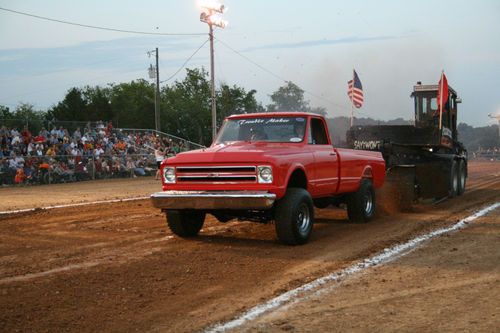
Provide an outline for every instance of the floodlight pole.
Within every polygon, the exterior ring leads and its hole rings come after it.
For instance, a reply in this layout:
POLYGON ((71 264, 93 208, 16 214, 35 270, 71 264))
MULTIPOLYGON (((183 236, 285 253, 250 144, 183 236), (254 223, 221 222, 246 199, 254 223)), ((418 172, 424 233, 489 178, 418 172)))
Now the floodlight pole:
POLYGON ((223 28, 227 25, 227 22, 220 20, 213 20, 213 16, 217 13, 223 13, 228 9, 221 5, 212 6, 204 6, 202 12, 200 16, 200 21, 208 24, 209 28, 210 54, 210 65, 211 87, 211 102, 212 124, 212 140, 215 140, 217 132, 216 100, 215 87, 214 48, 214 25, 218 27, 223 28))
POLYGON ((155 52, 156 64, 155 69, 150 63, 149 72, 149 78, 151 79, 156 78, 155 91, 154 89, 155 94, 154 98, 155 106, 154 114, 155 124, 155 131, 161 131, 160 118, 160 95, 159 82, 160 84, 159 75, 159 56, 158 47, 154 50, 147 52, 149 58, 153 52, 155 52))
POLYGON ((210 48, 211 68, 211 103, 212 125, 212 141, 214 141, 217 133, 216 108, 215 84, 214 61, 214 46, 213 42, 214 38, 213 33, 213 25, 208 23, 209 29, 210 48))
POLYGON ((498 123, 498 127, 499 139, 500 141, 500 113, 496 115, 489 114, 488 116, 493 119, 497 119, 498 123))

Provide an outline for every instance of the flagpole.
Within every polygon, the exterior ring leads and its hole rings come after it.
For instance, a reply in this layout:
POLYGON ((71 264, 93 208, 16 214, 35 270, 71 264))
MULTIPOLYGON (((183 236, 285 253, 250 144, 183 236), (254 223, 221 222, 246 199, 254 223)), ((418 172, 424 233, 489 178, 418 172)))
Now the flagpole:
POLYGON ((353 103, 351 100, 351 115, 350 126, 353 127, 353 120, 354 110, 353 103))
POLYGON ((444 70, 442 70, 442 75, 441 75, 439 92, 440 96, 440 109, 439 126, 439 130, 443 129, 442 128, 442 122, 443 104, 443 91, 444 79, 443 81, 444 70))

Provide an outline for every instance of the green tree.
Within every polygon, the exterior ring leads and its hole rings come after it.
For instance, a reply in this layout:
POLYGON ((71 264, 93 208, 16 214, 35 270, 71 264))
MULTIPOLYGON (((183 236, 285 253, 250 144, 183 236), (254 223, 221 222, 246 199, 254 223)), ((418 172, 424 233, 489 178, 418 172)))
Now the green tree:
POLYGON ((10 109, 8 107, 1 105, 0 106, 0 118, 7 118, 11 116, 10 109))
POLYGON ((457 128, 458 132, 458 137, 459 141, 463 142, 467 149, 471 152, 476 151, 481 148, 482 149, 491 149, 500 146, 499 133, 499 129, 497 125, 493 125, 482 127, 473 127, 464 123, 460 123, 457 128))
POLYGON ((183 81, 176 81, 172 86, 163 88, 161 93, 162 101, 161 119, 162 123, 162 128, 169 133, 173 134, 204 145, 210 144, 211 140, 211 111, 210 88, 208 80, 208 72, 203 69, 187 69, 187 74, 183 81))
POLYGON ((228 116, 234 114, 243 114, 248 113, 263 112, 264 108, 257 101, 255 97, 256 90, 251 90, 247 93, 244 88, 233 85, 232 87, 226 84, 222 84, 217 93, 217 123, 219 127, 222 123, 223 119, 228 116))
POLYGON ((33 133, 37 133, 42 127, 46 117, 46 112, 35 110, 34 106, 30 104, 26 103, 20 103, 16 108, 12 115, 14 119, 18 122, 15 126, 21 129, 26 125, 33 133))
POLYGON ((279 89, 270 96, 272 103, 268 105, 267 109, 271 112, 278 111, 310 111, 309 102, 304 100, 304 91, 302 89, 292 82, 288 81, 285 86, 280 87, 279 89))
POLYGON ((86 121, 87 117, 86 113, 87 103, 84 98, 82 90, 78 88, 70 88, 66 94, 63 100, 53 107, 48 111, 48 118, 51 120, 78 121, 86 121))
POLYGON ((86 86, 83 91, 84 99, 86 103, 85 112, 86 120, 94 121, 103 120, 113 120, 113 111, 111 105, 111 89, 106 87, 104 88, 97 86, 96 87, 86 86))
POLYGON ((154 109, 154 86, 145 80, 141 79, 127 83, 123 83, 111 86, 110 99, 110 104, 112 111, 112 118, 115 126, 133 128, 155 128, 154 109))
MULTIPOLYGON (((161 92, 162 100, 161 114, 162 128, 167 132, 204 145, 210 145, 212 138, 211 95, 209 79, 209 73, 203 69, 187 69, 186 76, 182 81, 177 81, 170 86, 164 87, 161 92)), ((258 103, 255 97, 256 90, 251 90, 247 92, 244 88, 233 85, 222 84, 216 91, 217 113, 217 127, 220 127, 224 118, 232 114, 263 112, 264 108, 258 103)))

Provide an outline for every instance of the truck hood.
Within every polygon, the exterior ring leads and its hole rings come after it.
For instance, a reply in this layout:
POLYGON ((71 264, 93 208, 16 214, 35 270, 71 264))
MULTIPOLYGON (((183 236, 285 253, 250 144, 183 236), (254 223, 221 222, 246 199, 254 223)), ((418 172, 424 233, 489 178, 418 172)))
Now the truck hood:
POLYGON ((259 142, 246 142, 239 141, 215 145, 208 148, 181 153, 174 157, 168 159, 166 163, 179 165, 182 164, 231 163, 269 163, 274 161, 280 157, 286 155, 288 159, 291 155, 304 153, 304 148, 302 144, 277 143, 259 142))

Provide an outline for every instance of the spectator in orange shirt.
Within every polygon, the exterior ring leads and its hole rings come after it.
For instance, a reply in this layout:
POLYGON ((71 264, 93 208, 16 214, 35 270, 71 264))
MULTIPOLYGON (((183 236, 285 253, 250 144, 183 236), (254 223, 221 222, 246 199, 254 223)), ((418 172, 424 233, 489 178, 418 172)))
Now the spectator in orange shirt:
POLYGON ((122 140, 121 140, 115 144, 114 147, 115 149, 120 150, 125 150, 126 146, 126 143, 122 140))
POLYGON ((24 170, 22 168, 18 168, 15 177, 15 184, 19 184, 24 183, 25 177, 24 170))

